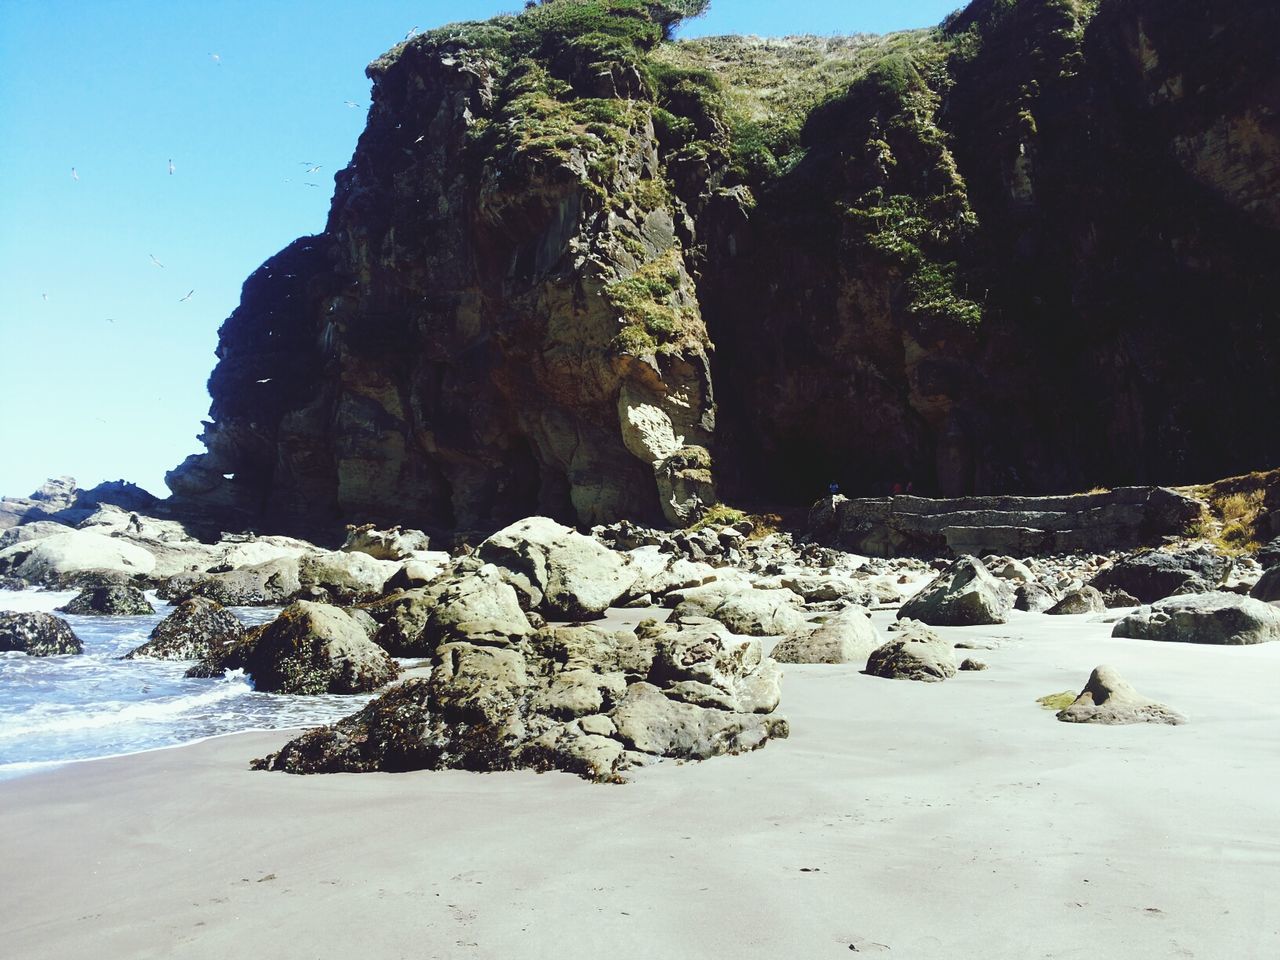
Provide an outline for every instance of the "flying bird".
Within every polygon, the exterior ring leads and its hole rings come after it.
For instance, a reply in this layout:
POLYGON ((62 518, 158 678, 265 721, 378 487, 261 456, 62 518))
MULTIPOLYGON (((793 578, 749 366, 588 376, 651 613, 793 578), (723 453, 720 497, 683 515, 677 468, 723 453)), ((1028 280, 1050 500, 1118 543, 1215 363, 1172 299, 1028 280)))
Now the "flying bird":
POLYGON ((344 100, 344 104, 350 108, 355 108, 359 106, 359 104, 351 100, 344 100))
POLYGON ((48 298, 48 294, 46 293, 42 293, 41 295, 43 301, 47 302, 48 298))
POLYGON ((175 172, 175 166, 173 160, 169 158, 168 165, 168 171, 169 175, 173 175, 175 172))
POLYGON ((314 174, 322 169, 322 165, 314 165, 309 168, 306 172, 308 174, 314 174))
POLYGON ((221 64, 221 56, 217 53, 210 53, 209 56, 217 66, 221 64))
POLYGON ((304 182, 306 186, 313 187, 318 187, 321 185, 314 183, 308 182, 304 182))
POLYGON ((410 39, 419 33, 419 27, 415 25, 407 32, 405 36, 405 41, 410 39))
POLYGON ((148 255, 152 263, 156 265, 157 267, 164 268, 165 265, 158 260, 154 255, 148 255))
POLYGON ((191 299, 191 298, 194 293, 194 289, 191 289, 185 296, 181 298, 178 302, 185 302, 191 299))
POLYGON ((71 176, 74 181, 79 181, 79 176, 75 167, 73 166, 71 169, 71 176))
POLYGON ((110 323, 114 323, 116 319, 112 318, 105 318, 105 322, 110 323))
POLYGON ((418 137, 414 142, 415 144, 418 143, 422 142, 425 138, 425 134, 423 134, 418 137))
POLYGON ((271 382, 272 378, 264 378, 266 379, 261 379, 254 381, 257 383, 262 384, 271 382))

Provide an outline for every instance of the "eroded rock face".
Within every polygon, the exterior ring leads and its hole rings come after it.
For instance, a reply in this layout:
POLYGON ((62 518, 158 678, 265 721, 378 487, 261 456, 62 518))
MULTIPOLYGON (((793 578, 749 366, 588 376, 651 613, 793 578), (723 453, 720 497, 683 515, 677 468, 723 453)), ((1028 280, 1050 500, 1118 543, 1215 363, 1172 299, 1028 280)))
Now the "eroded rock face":
POLYGON ((353 717, 305 735, 259 763, 262 767, 298 773, 451 768, 491 771, 521 768, 565 770, 598 781, 618 780, 629 766, 657 757, 696 759, 751 750, 787 734, 786 720, 777 715, 779 674, 775 662, 762 656, 758 641, 731 639, 716 625, 669 626, 647 621, 635 633, 609 631, 594 625, 552 627, 498 646, 485 634, 478 643, 459 638, 438 647, 430 679, 413 679, 396 686, 353 717))
POLYGON ((1157 723, 1175 725, 1184 723, 1186 717, 1164 705, 1143 697, 1112 668, 1104 665, 1095 668, 1075 702, 1057 714, 1057 719, 1064 722, 1115 725, 1138 723, 1157 723))
POLYGON ((44 612, 0 612, 0 651, 24 652, 30 656, 48 656, 83 653, 83 644, 64 620, 44 612))
POLYGON ((209 658, 219 649, 242 641, 246 632, 242 623, 230 612, 214 601, 196 597, 184 601, 153 629, 147 642, 126 655, 124 659, 201 660, 209 658))
POLYGON ((959 626, 1004 623, 1013 604, 1014 588, 1006 581, 995 580, 978 558, 961 556, 928 585, 901 607, 898 618, 910 618, 934 626, 959 626))
POLYGON ((1280 609, 1256 599, 1225 592, 1211 592, 1195 595, 1172 597, 1149 606, 1143 607, 1116 623, 1111 636, 1163 641, 1225 645, 1241 645, 1280 640, 1280 609))

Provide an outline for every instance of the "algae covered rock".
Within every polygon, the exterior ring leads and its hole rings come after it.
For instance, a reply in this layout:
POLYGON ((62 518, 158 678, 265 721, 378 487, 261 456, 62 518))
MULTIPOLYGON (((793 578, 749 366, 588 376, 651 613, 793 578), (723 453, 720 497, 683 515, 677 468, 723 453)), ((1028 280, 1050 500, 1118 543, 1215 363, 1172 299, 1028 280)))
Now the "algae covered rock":
POLYGON ((244 659, 245 668, 259 691, 298 694, 352 694, 372 691, 394 679, 398 671, 396 664, 381 648, 369 640, 364 630, 342 610, 329 605, 299 600, 288 607, 259 634, 244 659))
POLYGON ((184 601, 152 630, 148 642, 128 653, 124 659, 205 660, 221 648, 240 642, 247 632, 241 621, 214 601, 199 596, 184 601))
POLYGON ((0 651, 22 652, 32 656, 51 656, 83 653, 83 644, 65 621, 48 613, 40 612, 14 612, 0 611, 0 651))
POLYGON ((941 681, 955 676, 957 672, 951 645, 929 630, 918 625, 910 625, 870 654, 865 670, 870 675, 893 679, 904 679, 929 682, 941 681))
POLYGON ((148 615, 156 612, 141 590, 128 586, 102 586, 84 588, 78 596, 62 607, 58 608, 59 612, 80 615, 106 615, 127 616, 148 615))
POLYGON ((1102 613, 1107 609, 1104 596, 1095 588, 1087 585, 1063 595, 1061 600, 1045 612, 1051 615, 1075 615, 1093 613, 1102 613))

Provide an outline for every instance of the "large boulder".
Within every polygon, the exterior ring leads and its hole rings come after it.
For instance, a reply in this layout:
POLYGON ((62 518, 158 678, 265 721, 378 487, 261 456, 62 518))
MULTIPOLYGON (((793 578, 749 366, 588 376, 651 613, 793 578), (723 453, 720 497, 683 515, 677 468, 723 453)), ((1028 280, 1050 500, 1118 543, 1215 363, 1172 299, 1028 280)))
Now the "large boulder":
POLYGON ((1250 591, 1248 596, 1261 601, 1271 603, 1280 603, 1280 566, 1273 566, 1265 571, 1250 591))
POLYGON ((883 643, 883 639, 872 623, 869 612, 864 607, 848 606, 824 621, 817 629, 810 632, 802 632, 783 641, 773 648, 771 656, 780 663, 840 664, 849 663, 865 664, 871 653, 883 643))
POLYGON ((964 556, 951 563, 939 576, 903 605, 898 614, 899 618, 911 618, 926 624, 938 626, 960 626, 1004 623, 1013 604, 1014 590, 1009 583, 992 577, 980 560, 971 556, 964 556))
POLYGON ((741 753, 758 748, 770 739, 784 737, 789 733, 786 720, 780 717, 703 708, 667 697, 658 687, 648 683, 638 683, 629 686, 621 704, 610 714, 623 745, 642 753, 685 759, 705 759, 716 755, 741 753))
POLYGON ((142 548, 120 539, 89 531, 74 530, 34 540, 18 542, 0 551, 0 573, 19 577, 31 583, 56 584, 66 582, 77 574, 92 572, 109 572, 124 578, 150 575, 157 565, 154 556, 142 548))
POLYGON ((1280 639, 1280 609, 1256 599, 1225 592, 1213 592, 1201 594, 1172 597, 1152 605, 1143 607, 1117 622, 1111 636, 1161 641, 1224 645, 1240 645, 1261 643, 1280 639))
POLYGON ((1022 611, 1037 613, 1046 612, 1057 604, 1061 598, 1056 589, 1043 583, 1034 581, 1019 585, 1016 590, 1014 600, 1014 609, 1022 611))
POLYGON ((941 681, 955 676, 957 672, 951 645, 930 631, 913 624, 872 652, 867 659, 866 674, 892 679, 904 679, 929 682, 941 681))
POLYGON ((1087 585, 1078 589, 1071 591, 1064 595, 1060 601, 1045 612, 1051 615, 1075 615, 1104 612, 1107 608, 1103 596, 1096 588, 1087 585))
POLYGON ((1202 593, 1215 589, 1230 569, 1230 560, 1206 547, 1173 552, 1154 550, 1123 557, 1094 577, 1090 584, 1100 591, 1120 590, 1147 604, 1175 595, 1202 593))
POLYGON ((303 555, 298 562, 298 577, 301 590, 317 599, 345 605, 366 602, 381 596, 384 583, 399 570, 401 565, 395 561, 379 559, 362 552, 322 551, 303 555))
POLYGON ((1146 723, 1180 724, 1185 722, 1185 717, 1164 705, 1143 697, 1111 667, 1103 665, 1095 668, 1077 699, 1069 706, 1057 714, 1057 719, 1064 722, 1115 725, 1146 723))
POLYGON ((177 608, 154 627, 147 642, 125 655, 124 659, 204 660, 220 649, 243 640, 246 631, 244 625, 230 612, 214 601, 199 596, 182 602, 177 608))
POLYGON ((128 586, 86 587, 72 600, 64 606, 57 608, 59 612, 78 615, 110 615, 131 616, 155 614, 155 610, 140 589, 128 586))
POLYGON ((258 635, 252 649, 245 655, 245 667, 258 691, 309 695, 362 693, 372 691, 394 679, 399 669, 389 655, 369 639, 359 624, 340 609, 326 604, 298 600, 288 607, 258 635))
POLYGON ((533 628, 523 610, 517 590, 504 577, 504 572, 489 563, 464 569, 427 587, 420 602, 427 604, 427 614, 420 640, 432 652, 441 644, 457 640, 480 641, 497 645, 508 645, 532 632, 533 628))
POLYGON ((32 656, 47 656, 83 653, 83 644, 65 621, 48 613, 40 612, 16 612, 2 611, 0 615, 0 651, 22 652, 32 656))
POLYGON ((802 601, 798 594, 786 589, 758 589, 734 580, 718 581, 703 586, 683 591, 674 612, 675 617, 701 616, 717 620, 734 633, 749 636, 785 636, 794 634, 804 629, 808 623, 800 608, 802 601))
POLYGON ((44 539, 51 536, 72 532, 73 528, 65 524, 48 520, 41 520, 24 524, 0 531, 0 551, 15 544, 19 543, 44 539))
POLYGON ((485 635, 443 643, 437 648, 430 678, 399 684, 356 715, 333 726, 305 734, 258 765, 298 773, 309 772, 453 768, 492 771, 520 768, 566 770, 597 781, 616 781, 627 768, 649 756, 695 759, 752 749, 787 733, 786 720, 776 715, 779 676, 776 664, 762 656, 758 641, 732 638, 715 623, 665 625, 649 620, 634 633, 609 630, 595 624, 548 627, 498 647, 485 635))
POLYGON ((595 619, 629 591, 638 576, 624 558, 598 541, 544 517, 531 517, 498 531, 479 545, 477 555, 484 561, 496 566, 519 593, 525 608, 537 611, 550 619, 595 619))

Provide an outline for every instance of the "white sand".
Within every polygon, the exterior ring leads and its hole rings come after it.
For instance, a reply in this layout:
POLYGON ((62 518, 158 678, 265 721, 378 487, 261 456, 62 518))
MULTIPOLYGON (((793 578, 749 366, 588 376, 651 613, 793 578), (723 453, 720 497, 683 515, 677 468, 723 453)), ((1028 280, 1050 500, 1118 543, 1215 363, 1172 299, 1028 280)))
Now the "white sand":
POLYGON ((247 771, 247 761, 287 740, 287 734, 238 735, 179 749, 81 764, 0 784, 0 846, 4 864, 0 950, 10 958, 278 957, 283 958, 761 958, 796 960, 880 952, 909 960, 989 958, 1276 958, 1280 950, 1280 645, 1226 649, 1109 639, 1109 627, 1082 618, 1023 615, 1004 627, 945 631, 1003 640, 997 650, 971 652, 991 666, 937 685, 875 679, 841 666, 788 667, 783 696, 793 736, 746 757, 645 769, 627 786, 594 786, 567 775, 434 773, 300 777, 247 771), (1083 685, 1092 666, 1111 662, 1140 692, 1188 714, 1188 725, 1109 728, 1058 723, 1034 698, 1083 685))

